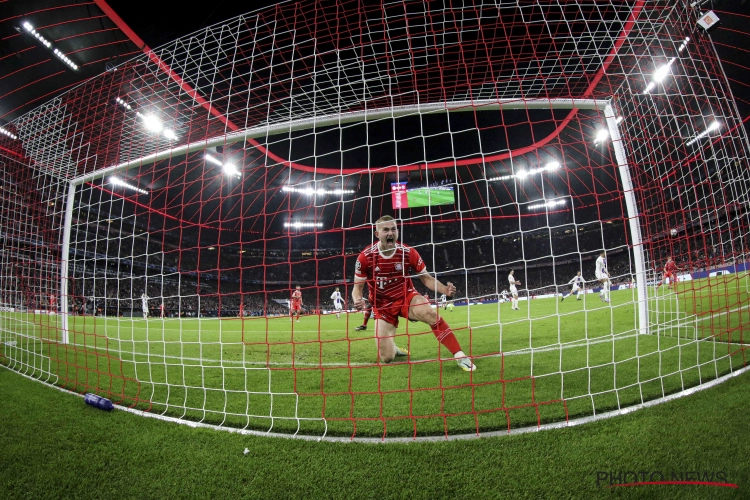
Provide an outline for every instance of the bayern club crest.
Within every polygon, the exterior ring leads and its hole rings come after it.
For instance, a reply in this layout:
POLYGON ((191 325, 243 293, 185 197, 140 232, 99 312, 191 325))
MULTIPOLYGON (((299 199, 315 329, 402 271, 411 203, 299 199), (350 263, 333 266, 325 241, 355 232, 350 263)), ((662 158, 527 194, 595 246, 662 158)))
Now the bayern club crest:
POLYGON ((395 270, 398 271, 402 271, 402 269, 403 269, 401 264, 395 264, 395 270))

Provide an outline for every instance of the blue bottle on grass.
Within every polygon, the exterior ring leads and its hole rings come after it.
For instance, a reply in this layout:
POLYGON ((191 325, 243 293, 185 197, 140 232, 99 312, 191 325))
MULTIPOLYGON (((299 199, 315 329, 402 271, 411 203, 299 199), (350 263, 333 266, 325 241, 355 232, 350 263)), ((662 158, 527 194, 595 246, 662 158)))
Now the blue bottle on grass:
POLYGON ((114 409, 113 403, 108 399, 102 397, 92 393, 86 393, 84 396, 84 401, 88 404, 95 407, 106 411, 110 411, 114 409))

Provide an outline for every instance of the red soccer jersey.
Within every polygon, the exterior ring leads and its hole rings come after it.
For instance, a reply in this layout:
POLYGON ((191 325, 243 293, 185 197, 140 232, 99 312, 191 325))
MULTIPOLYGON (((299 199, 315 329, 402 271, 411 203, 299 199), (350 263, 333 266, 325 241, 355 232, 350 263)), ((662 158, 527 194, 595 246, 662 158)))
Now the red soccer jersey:
POLYGON ((426 266, 416 250, 404 244, 397 243, 395 252, 389 257, 385 257, 379 250, 379 243, 376 242, 361 252, 358 257, 355 270, 355 278, 368 280, 369 301, 377 307, 403 299, 409 291, 415 291, 410 275, 409 269, 413 270, 413 274, 420 274, 425 270, 426 266))
POLYGON ((299 290, 295 290, 292 294, 292 301, 293 305, 298 305, 301 303, 302 295, 301 291, 299 290))
POLYGON ((673 274, 677 271, 677 267, 674 261, 668 261, 665 265, 664 269, 664 273, 669 275, 673 274))

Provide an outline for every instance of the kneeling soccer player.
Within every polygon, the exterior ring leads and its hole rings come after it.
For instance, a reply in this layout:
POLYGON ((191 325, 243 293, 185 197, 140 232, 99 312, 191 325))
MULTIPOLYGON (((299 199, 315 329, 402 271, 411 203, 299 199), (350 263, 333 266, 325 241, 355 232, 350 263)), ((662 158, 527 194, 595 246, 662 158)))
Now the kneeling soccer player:
POLYGON ((398 242, 398 231, 395 220, 388 215, 376 221, 375 235, 378 241, 369 246, 360 253, 357 260, 355 272, 355 282, 352 293, 354 304, 360 310, 364 308, 363 290, 365 282, 369 282, 370 299, 375 315, 379 357, 382 363, 389 363, 398 355, 408 355, 408 352, 396 346, 394 339, 399 317, 420 321, 429 325, 436 337, 453 355, 458 365, 462 370, 470 372, 476 369, 470 358, 463 352, 453 332, 444 320, 438 316, 437 311, 431 308, 428 301, 416 291, 409 275, 410 268, 417 274, 424 285, 432 291, 452 297, 456 290, 452 283, 445 285, 429 274, 423 261, 415 249, 398 242))

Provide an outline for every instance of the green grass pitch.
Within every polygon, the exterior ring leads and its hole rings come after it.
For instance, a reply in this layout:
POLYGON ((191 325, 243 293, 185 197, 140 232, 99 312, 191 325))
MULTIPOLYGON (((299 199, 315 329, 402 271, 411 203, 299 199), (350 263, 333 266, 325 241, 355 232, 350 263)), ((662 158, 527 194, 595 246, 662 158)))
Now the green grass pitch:
POLYGON ((56 317, 2 313, 3 329, 16 331, 14 347, 6 347, 7 363, 33 376, 56 375, 50 381, 81 392, 95 390, 125 405, 193 420, 265 431, 352 436, 413 436, 474 433, 531 426, 618 409, 673 393, 718 377, 746 363, 746 332, 750 319, 747 275, 734 275, 678 284, 677 291, 649 288, 651 335, 636 335, 635 290, 612 291, 612 304, 602 303, 596 294, 586 294, 584 300, 548 298, 520 302, 521 311, 511 311, 509 303, 474 305, 441 312, 455 332, 464 350, 474 358, 478 370, 472 374, 461 371, 426 326, 401 320, 396 343, 412 354, 389 365, 377 363, 372 321, 365 332, 353 331, 363 321, 360 313, 303 317, 299 323, 288 318, 162 319, 71 317, 72 338, 69 347, 39 339, 57 340, 56 317))

